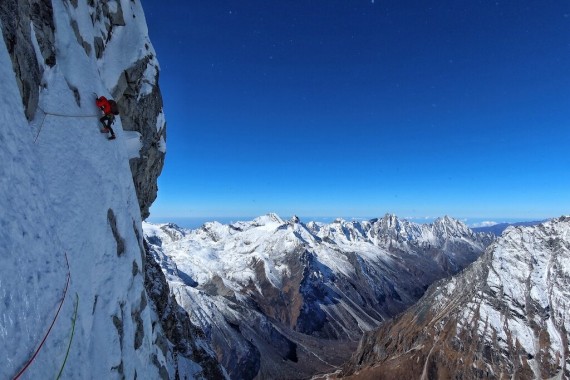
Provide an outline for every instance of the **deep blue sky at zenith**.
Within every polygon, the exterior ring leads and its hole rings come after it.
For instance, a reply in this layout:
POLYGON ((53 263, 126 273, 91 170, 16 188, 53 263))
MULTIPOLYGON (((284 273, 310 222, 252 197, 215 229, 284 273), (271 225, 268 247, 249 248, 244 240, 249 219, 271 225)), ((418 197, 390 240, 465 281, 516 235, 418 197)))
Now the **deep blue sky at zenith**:
POLYGON ((390 211, 402 217, 440 216, 532 219, 570 214, 570 1, 485 1, 463 0, 425 1, 380 0, 240 1, 213 0, 203 1, 142 0, 152 41, 161 65, 160 81, 167 120, 167 157, 159 183, 159 197, 151 209, 152 217, 211 216, 254 216, 273 211, 283 215, 340 216, 378 216, 390 211))

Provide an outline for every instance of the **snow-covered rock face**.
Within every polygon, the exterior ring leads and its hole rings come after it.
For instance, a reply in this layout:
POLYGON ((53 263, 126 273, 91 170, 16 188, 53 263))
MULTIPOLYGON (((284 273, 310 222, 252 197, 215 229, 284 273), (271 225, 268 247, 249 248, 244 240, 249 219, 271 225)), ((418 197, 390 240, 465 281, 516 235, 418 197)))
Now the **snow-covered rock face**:
POLYGON ((491 241, 487 235, 474 234, 462 223, 445 217, 430 225, 419 225, 388 215, 381 219, 363 222, 348 222, 340 219, 330 224, 311 223, 305 224, 295 217, 287 222, 273 213, 248 222, 239 222, 228 225, 212 222, 196 230, 185 230, 173 225, 143 224, 145 236, 157 261, 162 267, 179 302, 191 315, 191 319, 202 327, 211 341, 218 357, 232 378, 304 378, 319 371, 329 371, 348 357, 363 332, 373 329, 382 321, 399 313, 418 299, 431 283, 445 276, 456 273, 477 258, 491 241))
POLYGON ((365 378, 389 379, 398 378, 448 378, 460 373, 463 378, 508 378, 525 379, 570 378, 570 348, 569 344, 570 316, 567 309, 570 301, 570 218, 562 217, 534 227, 510 227, 488 250, 481 258, 460 275, 432 286, 423 299, 394 321, 384 325, 377 331, 366 335, 345 374, 365 378))
POLYGON ((114 124, 116 128, 133 132, 124 134, 125 140, 137 140, 127 142, 134 152, 129 155, 132 174, 143 219, 149 216, 149 209, 157 194, 157 179, 164 165, 166 132, 161 93, 158 84, 159 67, 154 50, 150 42, 142 8, 138 1, 112 0, 103 2, 90 0, 60 0, 56 2, 39 0, 5 0, 0 9, 0 18, 3 34, 15 73, 20 95, 28 121, 39 117, 38 112, 58 113, 65 115, 85 115, 85 112, 63 112, 63 103, 56 108, 47 110, 38 104, 42 90, 44 99, 49 86, 46 76, 55 71, 63 72, 69 92, 73 94, 77 106, 84 109, 94 103, 94 93, 112 98, 118 102, 121 114, 119 123, 114 124), (99 83, 90 87, 87 92, 83 82, 95 74, 99 79, 99 83), (66 30, 66 37, 56 42, 56 29, 66 30), (77 65, 87 65, 78 71, 77 65), (61 6, 63 12, 56 13, 61 6))
MULTIPOLYGON (((32 357, 53 321, 53 327, 33 362, 25 369, 24 378, 56 377, 61 370, 62 379, 174 378, 178 372, 197 378, 223 377, 222 371, 212 360, 212 353, 199 338, 200 332, 171 298, 163 275, 146 260, 141 224, 150 195, 141 195, 133 183, 155 187, 157 173, 145 168, 147 174, 131 173, 129 159, 136 155, 153 156, 144 147, 147 132, 143 131, 143 152, 132 152, 130 148, 139 146, 138 135, 122 129, 135 129, 131 122, 152 131, 152 139, 164 134, 164 122, 156 80, 158 67, 147 34, 141 3, 134 0, 95 1, 91 0, 5 0, 0 8, 0 19, 3 38, 0 42, 0 84, 3 101, 0 106, 2 148, 0 152, 0 315, 0 378, 13 378, 32 357), (118 139, 110 142, 99 131, 100 112, 94 104, 95 94, 116 97, 123 110, 114 127, 118 139), (144 119, 134 118, 136 104, 145 104, 144 119)), ((161 143, 152 149, 159 151, 165 146, 161 143)))
POLYGON ((33 118, 37 108, 42 75, 39 61, 52 68, 56 63, 54 30, 55 30, 53 13, 51 1, 33 0, 26 1, 10 0, 4 0, 0 9, 0 20, 5 43, 16 75, 16 80, 26 115, 29 121, 33 118), (34 46, 36 42, 40 51, 38 57, 34 46))

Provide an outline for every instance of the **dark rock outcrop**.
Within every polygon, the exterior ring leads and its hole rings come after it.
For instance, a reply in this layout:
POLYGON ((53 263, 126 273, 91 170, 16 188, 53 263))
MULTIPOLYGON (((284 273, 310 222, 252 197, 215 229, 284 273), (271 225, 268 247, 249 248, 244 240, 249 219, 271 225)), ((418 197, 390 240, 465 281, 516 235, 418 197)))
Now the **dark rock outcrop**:
MULTIPOLYGON (((162 97, 158 82, 159 76, 159 70, 154 51, 149 40, 144 46, 144 54, 135 62, 121 73, 113 87, 108 89, 119 105, 121 122, 124 130, 138 132, 141 136, 142 147, 138 157, 131 158, 130 165, 143 220, 149 216, 149 209, 156 198, 158 189, 157 184, 157 179, 163 168, 166 150, 166 124, 164 118, 162 97)), ((116 30, 125 26, 126 22, 121 2, 116 2, 116 6, 110 7, 107 2, 95 2, 90 6, 94 7, 93 22, 101 23, 104 27, 99 36, 95 36, 93 41, 81 41, 88 55, 93 45, 95 56, 99 59, 104 59, 106 46, 112 41, 116 30)))
MULTIPOLYGON (((139 203, 142 219, 149 217, 149 209, 158 194, 157 179, 161 172, 165 160, 166 125, 164 118, 162 97, 158 83, 158 64, 150 42, 145 44, 146 54, 123 72, 115 86, 109 90, 117 101, 121 111, 120 117, 124 130, 140 132, 142 144, 139 157, 129 160, 139 203)), ((11 58, 26 115, 29 121, 34 118, 38 104, 44 65, 51 67, 56 66, 55 37, 55 26, 51 1, 35 0, 3 0, 0 9, 0 18, 3 36, 11 58), (37 57, 34 47, 36 41, 42 57, 37 57)), ((100 31, 100 35, 95 35, 92 41, 88 41, 81 35, 77 21, 72 19, 70 24, 79 45, 83 47, 86 55, 94 54, 97 59, 103 59, 106 46, 112 40, 115 30, 126 25, 120 2, 116 2, 113 8, 106 2, 88 2, 92 10, 92 23, 100 23, 105 26, 100 31)), ((71 88, 76 98, 77 104, 81 105, 78 90, 71 88)), ((77 2, 72 1, 71 6, 77 7, 77 2)))
POLYGON ((163 168, 165 156, 166 126, 163 117, 163 106, 161 93, 158 84, 158 68, 153 83, 149 83, 143 79, 148 66, 153 64, 151 51, 148 56, 139 61, 133 66, 123 72, 117 85, 113 90, 113 96, 117 100, 121 113, 121 119, 124 130, 135 131, 141 134, 142 147, 139 157, 129 160, 141 211, 142 218, 146 219, 149 215, 149 209, 156 198, 158 189, 157 184, 157 179, 163 168), (149 93, 141 95, 142 87, 152 85, 149 93))
POLYGON ((146 255, 145 264, 145 278, 144 282, 147 293, 152 301, 151 306, 158 315, 159 321, 165 336, 159 335, 155 344, 159 346, 165 355, 169 348, 168 340, 173 346, 175 360, 179 361, 181 356, 199 364, 202 368, 202 373, 197 375, 207 379, 224 379, 226 376, 214 357, 212 352, 208 351, 204 342, 200 343, 204 338, 204 334, 201 329, 192 324, 186 311, 178 305, 171 292, 165 277, 160 267, 149 252, 148 244, 145 239, 144 243, 146 255))
POLYGON ((42 73, 37 59, 41 59, 47 66, 54 66, 56 62, 54 35, 55 29, 51 1, 35 0, 3 0, 0 9, 0 18, 4 40, 9 52, 21 95, 26 117, 30 120, 34 117, 38 104, 42 73), (42 56, 37 58, 32 39, 37 41, 42 56), (33 24, 33 29, 29 26, 33 24))

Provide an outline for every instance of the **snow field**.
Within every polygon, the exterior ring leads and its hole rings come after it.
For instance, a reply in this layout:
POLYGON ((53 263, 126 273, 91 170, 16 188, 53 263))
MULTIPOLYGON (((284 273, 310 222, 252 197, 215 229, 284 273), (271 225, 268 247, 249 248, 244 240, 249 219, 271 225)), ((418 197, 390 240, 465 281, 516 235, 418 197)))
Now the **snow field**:
MULTIPOLYGON (((113 35, 102 59, 95 58, 93 41, 105 29, 104 20, 93 21, 94 10, 81 0, 76 4, 55 0, 52 4, 54 14, 57 63, 52 69, 39 60, 43 73, 39 104, 34 120, 30 124, 25 118, 11 63, 3 41, 0 45, 0 74, 2 91, 0 139, 2 143, 0 173, 0 238, 2 242, 0 261, 0 357, 4 358, 0 378, 11 378, 30 357, 45 334, 61 301, 68 272, 64 252, 69 258, 71 281, 61 312, 45 344, 22 378, 54 378, 62 366, 70 339, 75 298, 79 299, 75 333, 63 377, 76 379, 99 378, 158 378, 158 370, 151 357, 173 372, 171 358, 165 357, 153 343, 152 322, 156 317, 148 306, 143 284, 141 242, 137 236, 142 236, 140 213, 128 160, 139 153, 139 136, 122 132, 120 117, 115 121, 116 140, 110 142, 99 130, 101 113, 94 104, 95 94, 109 96, 121 73, 151 50, 140 2, 120 1, 126 25, 113 27, 113 35), (81 42, 92 44, 87 52, 81 42)), ((109 1, 110 11, 117 11, 119 2, 109 1)), ((187 369, 192 367, 191 362, 184 362, 187 369)), ((33 42, 38 53, 37 41, 33 42)))
POLYGON ((2 145, 0 152, 0 193, 0 242, 0 315, 0 357, 5 359, 0 369, 0 378, 10 378, 18 372, 31 356, 41 341, 54 317, 62 296, 67 274, 64 256, 65 252, 55 232, 56 228, 55 221, 51 218, 52 208, 45 198, 45 178, 41 173, 40 164, 32 143, 32 135, 26 119, 9 57, 3 39, 0 43, 0 84, 3 95, 0 116, 0 141, 2 145))

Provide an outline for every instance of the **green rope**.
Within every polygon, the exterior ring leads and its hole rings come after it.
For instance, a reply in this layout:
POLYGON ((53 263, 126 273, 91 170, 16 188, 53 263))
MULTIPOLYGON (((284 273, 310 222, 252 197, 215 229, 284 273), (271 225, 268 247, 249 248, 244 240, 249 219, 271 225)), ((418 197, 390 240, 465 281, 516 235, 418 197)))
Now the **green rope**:
POLYGON ((76 292, 76 297, 74 314, 72 322, 72 328, 71 335, 67 350, 64 361, 58 374, 55 380, 59 380, 61 376, 65 366, 70 351, 71 345, 73 339, 76 321, 77 317, 78 307, 79 298, 77 293, 76 292))

